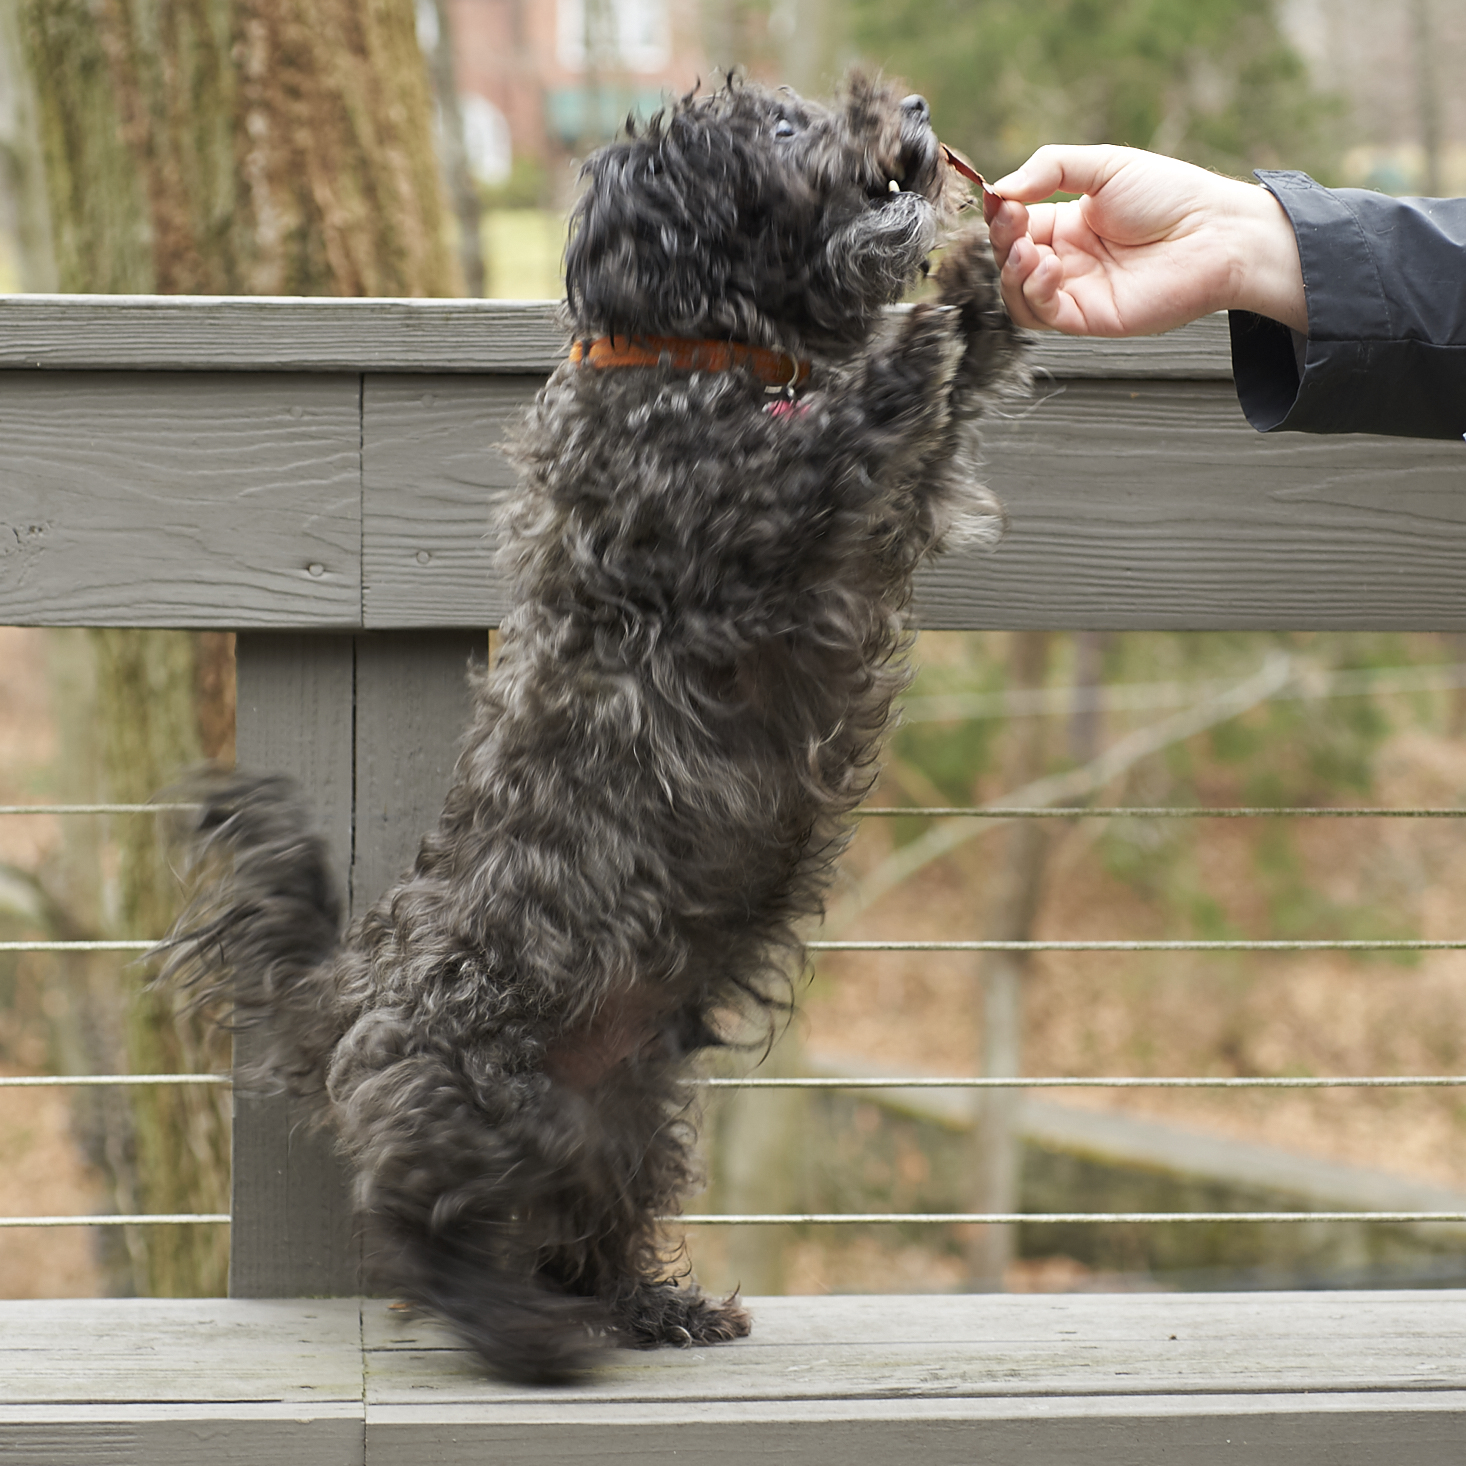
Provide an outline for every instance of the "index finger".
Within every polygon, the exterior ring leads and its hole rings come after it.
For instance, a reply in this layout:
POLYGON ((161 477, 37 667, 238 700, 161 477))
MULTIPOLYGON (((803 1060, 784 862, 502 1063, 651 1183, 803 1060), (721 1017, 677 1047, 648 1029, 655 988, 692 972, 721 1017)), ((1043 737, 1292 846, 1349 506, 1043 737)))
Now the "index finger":
POLYGON ((1047 198, 1060 191, 1078 194, 1094 194, 1124 166, 1129 150, 1109 145, 1045 145, 1037 150, 1024 164, 992 185, 993 192, 1016 201, 1033 202, 1047 198))

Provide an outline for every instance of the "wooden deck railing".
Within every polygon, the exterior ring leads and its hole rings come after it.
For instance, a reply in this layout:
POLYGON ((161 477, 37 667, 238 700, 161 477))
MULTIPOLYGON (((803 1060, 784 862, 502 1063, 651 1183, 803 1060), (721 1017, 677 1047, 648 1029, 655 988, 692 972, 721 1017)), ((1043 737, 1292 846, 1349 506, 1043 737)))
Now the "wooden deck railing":
MULTIPOLYGON (((862 1461, 1134 1462, 1143 1460, 1460 1461, 1466 1435, 1466 1295, 765 1300, 754 1340, 725 1350, 627 1357, 587 1390, 536 1394, 486 1383, 433 1330, 396 1324, 378 1303, 359 1303, 360 1265, 341 1168, 286 1101, 236 1098, 230 1300, 0 1304, 0 1449, 11 1459, 395 1461, 652 1459, 862 1461)), ((238 631, 238 754, 245 764, 293 773, 308 788, 359 911, 406 862, 439 803, 468 703, 462 670, 505 606, 488 530, 487 499, 512 481, 497 443, 564 348, 548 304, 25 296, 0 303, 0 624, 213 627, 238 631)), ((988 429, 989 480, 1008 506, 1012 530, 996 553, 949 557, 921 579, 920 621, 938 627, 1466 629, 1466 445, 1364 438, 1257 437, 1243 422, 1230 385, 1224 323, 1210 320, 1164 338, 1123 343, 1041 342, 1035 401, 988 429)))

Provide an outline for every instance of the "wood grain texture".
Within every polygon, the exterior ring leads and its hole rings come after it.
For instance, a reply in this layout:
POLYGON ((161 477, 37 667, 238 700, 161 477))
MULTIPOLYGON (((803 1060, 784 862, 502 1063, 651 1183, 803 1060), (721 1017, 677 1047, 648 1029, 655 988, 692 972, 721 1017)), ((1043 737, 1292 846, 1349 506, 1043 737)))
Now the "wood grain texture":
POLYGON ((1209 1466, 1220 1460, 1298 1466, 1382 1466, 1405 1459, 1413 1466, 1459 1466, 1466 1397, 1427 1401, 1372 1395, 1347 1402, 1290 1396, 1275 1401, 1185 1398, 1178 1410, 1135 1410, 1103 1400, 1038 1400, 1025 1409, 979 1401, 934 1410, 926 1402, 872 1403, 872 1409, 832 1411, 823 1405, 771 1407, 754 1404, 670 1412, 640 1406, 560 1413, 549 1406, 488 1422, 465 1411, 427 1406, 367 1407, 368 1458, 412 1466, 565 1466, 596 1463, 697 1463, 702 1466, 942 1466, 1209 1466))
POLYGON ((353 377, 124 374, 86 373, 0 375, 0 624, 224 627, 355 625, 360 617, 359 382, 353 377))
POLYGON ((410 867, 424 833, 435 826, 450 780, 458 746, 471 714, 471 698, 467 679, 470 657, 481 664, 487 659, 488 632, 395 632, 359 636, 356 654, 356 810, 351 882, 353 916, 362 915, 392 881, 410 867))
POLYGON ((928 627, 1099 629, 1460 629, 1466 619, 1466 446, 1361 436, 1258 435, 1245 423, 1231 388, 1218 382, 1067 382, 1020 417, 993 422, 987 434, 987 480, 1007 505, 1011 530, 995 552, 947 555, 918 580, 917 614, 928 627))
POLYGON ((1197 1466, 1217 1460, 1382 1463, 1402 1448, 1408 1459, 1441 1466, 1458 1460, 1466 1409, 1461 1352, 1466 1296, 1433 1295, 1444 1307, 1415 1309, 1425 1295, 1321 1295, 755 1299, 753 1338, 725 1348, 619 1356, 596 1384, 547 1396, 478 1380, 438 1350, 415 1354, 399 1344, 442 1342, 431 1330, 366 1307, 368 1446, 402 1463, 629 1461, 800 1462, 802 1466, 873 1466, 907 1460, 966 1466, 975 1460, 1042 1466, 1197 1466))
MULTIPOLYGON (((338 627, 490 626, 506 607, 505 585, 494 568, 489 503, 513 481, 497 442, 539 382, 532 374, 368 377, 358 410, 353 380, 341 378, 18 373, 0 380, 0 623, 338 627)), ((1072 379, 1044 386, 1031 407, 989 425, 987 477, 1009 508, 1011 532, 995 552, 948 555, 918 580, 917 617, 927 627, 1466 629, 1466 451, 1461 445, 1363 437, 1257 436, 1244 422, 1230 388, 1220 381, 1072 379)))
MULTIPOLYGON (((233 1164, 230 1295, 241 1299, 356 1294, 361 1288, 360 1243, 356 1236, 346 1171, 309 1108, 284 1096, 255 1094, 241 1084, 234 1092, 233 1164)), ((355 648, 350 636, 255 633, 237 638, 237 748, 240 768, 288 774, 297 780, 311 802, 344 889, 353 855, 355 762, 354 736, 355 648)), ((236 1037, 236 1071, 246 1071, 264 1039, 259 1031, 245 1030, 236 1037)))
POLYGON ((827 1466, 992 1462, 1023 1466, 1206 1466, 1218 1459, 1330 1466, 1458 1466, 1466 1420, 1466 1292, 1328 1294, 983 1296, 753 1299, 754 1338, 720 1348, 618 1354, 590 1385, 542 1391, 485 1381, 436 1326, 353 1301, 111 1300, 0 1304, 0 1449, 24 1461, 267 1460, 418 1463, 572 1466, 606 1461, 789 1462, 827 1466), (203 1454, 185 1455, 179 1441, 190 1430, 203 1454), (299 1438, 280 1439, 286 1419, 301 1420, 299 1438))
POLYGON ((1046 379, 1093 379, 1097 378, 1221 380, 1232 381, 1232 371, 1227 313, 1221 311, 1161 336, 1111 340, 1071 338, 1051 333, 1028 333, 1029 363, 1041 387, 1046 379))
POLYGON ((0 369, 53 369, 342 372, 393 371, 468 372, 548 372, 567 352, 567 338, 555 321, 558 303, 478 300, 67 295, 0 296, 0 369))
MULTIPOLYGON (((567 352, 566 336, 556 321, 560 302, 455 300, 83 295, 0 295, 0 369, 497 373, 547 373, 567 352)), ((1034 336, 1032 361, 1038 372, 1060 377, 1231 378, 1226 316, 1218 314, 1163 336, 1119 341, 1084 340, 1044 334, 1034 336)))
POLYGON ((216 1299, 61 1299, 0 1302, 0 1404, 15 1406, 103 1404, 230 1404, 244 1401, 302 1406, 315 1402, 359 1402, 361 1394, 360 1305, 357 1299, 246 1300, 216 1299))
POLYGON ((516 475, 501 449, 505 436, 543 383, 539 376, 439 377, 369 376, 364 385, 362 446, 365 516, 363 526, 363 609, 365 625, 400 627, 462 625, 468 595, 481 626, 496 625, 508 606, 507 588, 491 562, 497 542, 491 523, 494 504, 516 486, 516 475))
MULTIPOLYGON (((1466 1390, 1466 1303, 1460 1293, 1441 1306, 1418 1306, 1413 1295, 1394 1293, 1359 1311, 1319 1294, 1243 1295, 1143 1295, 1136 1300, 1090 1295, 1031 1297, 848 1298, 756 1300, 753 1337, 719 1349, 619 1354, 596 1381, 557 1393, 563 1405, 655 1400, 665 1405, 696 1402, 997 1398, 1205 1393, 1263 1393, 1466 1390)), ((431 1389, 434 1403, 534 1404, 541 1393, 483 1379, 454 1342, 433 1324, 398 1322, 380 1305, 367 1304, 362 1325, 370 1364, 368 1403, 406 1406, 431 1389)))
POLYGON ((361 1466, 365 1459, 365 1429, 360 1405, 237 1405, 0 1407, 0 1458, 17 1466, 261 1466, 282 1462, 294 1466, 361 1466))
POLYGON ((296 1466, 359 1466, 364 1457, 358 1303, 354 1300, 307 1302, 222 1300, 64 1300, 0 1303, 0 1459, 22 1466, 114 1466, 114 1462, 144 1466, 244 1466, 287 1460, 296 1466))
MULTIPOLYGON (((1364 437, 1258 436, 1245 422, 1228 385, 1203 382, 1076 381, 1041 389, 1034 407, 988 428, 986 477, 1008 507, 1010 531, 996 550, 951 553, 920 575, 917 594, 918 621, 930 628, 1466 628, 1466 450, 1459 445, 1364 437)), ((485 532, 488 500, 509 479, 501 455, 486 446, 497 422, 508 421, 533 392, 533 379, 506 379, 505 384, 391 378, 367 383, 364 418, 366 602, 372 625, 494 623, 506 606, 506 589, 493 564, 494 539, 485 532)))

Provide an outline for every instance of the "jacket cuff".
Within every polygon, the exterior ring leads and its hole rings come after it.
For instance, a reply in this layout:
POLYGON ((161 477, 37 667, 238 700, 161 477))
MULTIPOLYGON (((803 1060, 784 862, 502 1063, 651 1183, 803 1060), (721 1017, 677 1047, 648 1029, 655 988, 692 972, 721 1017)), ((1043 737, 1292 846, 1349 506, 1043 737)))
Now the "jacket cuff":
POLYGON ((1267 170, 1255 174, 1286 211, 1297 238, 1308 316, 1308 338, 1303 350, 1296 352, 1292 332, 1284 324, 1246 312, 1229 312, 1234 375, 1240 404, 1251 425, 1260 430, 1340 431, 1334 419, 1341 401, 1339 373, 1352 377, 1359 367, 1353 352, 1327 348, 1320 343, 1389 338, 1389 308, 1375 261, 1358 219, 1339 196, 1300 172, 1267 170))
POLYGON ((1229 313, 1235 384, 1246 417, 1259 431, 1366 432, 1423 437, 1460 437, 1466 430, 1466 279, 1459 268, 1466 237, 1466 206, 1463 201, 1394 199, 1357 190, 1328 191, 1303 173, 1259 170, 1257 177, 1276 197, 1293 224, 1301 263, 1308 319, 1308 337, 1295 357, 1293 334, 1285 325, 1244 312, 1229 313))
POLYGON ((1251 426, 1264 433, 1285 426, 1297 402, 1302 376, 1290 329, 1282 323, 1250 312, 1233 310, 1228 315, 1234 381, 1240 405, 1251 426))

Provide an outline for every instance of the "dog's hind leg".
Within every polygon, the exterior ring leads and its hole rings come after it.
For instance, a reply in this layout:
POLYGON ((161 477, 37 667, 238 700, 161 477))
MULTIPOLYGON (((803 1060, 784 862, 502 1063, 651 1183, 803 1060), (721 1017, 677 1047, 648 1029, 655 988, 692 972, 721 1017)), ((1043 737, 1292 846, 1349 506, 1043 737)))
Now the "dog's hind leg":
MULTIPOLYGON (((596 1293, 606 1309, 619 1344, 640 1349, 725 1342, 748 1335, 751 1322, 736 1293, 722 1300, 702 1293, 685 1264, 675 1266, 682 1250, 666 1248, 660 1217, 675 1210, 695 1171, 693 1133, 684 1119, 665 1120, 647 1132, 644 1120, 671 1109, 678 1099, 653 1091, 652 1103, 639 1106, 642 1134, 638 1155, 618 1146, 617 1167, 622 1173, 614 1187, 602 1186, 602 1195, 617 1194, 617 1203, 604 1211, 601 1223, 609 1229, 596 1240, 591 1259, 602 1275, 596 1280, 596 1293)), ((615 1126, 623 1135, 636 1132, 635 1116, 631 1124, 615 1126)))
POLYGON ((560 1201, 575 1171, 563 1159, 580 1149, 543 1080, 529 1075, 486 1086, 491 1099, 468 1081, 463 1063, 439 1046, 402 1048, 424 1037, 386 1009, 370 1012, 344 1041, 331 1077, 331 1092, 342 1134, 357 1169, 370 1272, 379 1285, 442 1320, 496 1372, 520 1380, 547 1383, 572 1379, 589 1368, 607 1319, 599 1304, 545 1275, 538 1264, 547 1247, 573 1245, 560 1201))
POLYGON ((709 1298, 693 1283, 682 1284, 676 1279, 663 1279, 641 1285, 612 1303, 611 1318, 621 1342, 631 1348, 653 1348, 668 1344, 686 1347, 703 1344, 722 1343, 748 1336, 752 1323, 736 1292, 725 1299, 709 1298))

